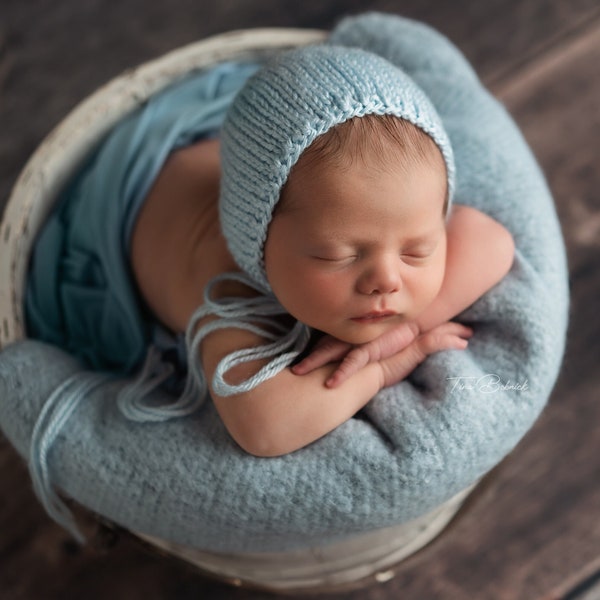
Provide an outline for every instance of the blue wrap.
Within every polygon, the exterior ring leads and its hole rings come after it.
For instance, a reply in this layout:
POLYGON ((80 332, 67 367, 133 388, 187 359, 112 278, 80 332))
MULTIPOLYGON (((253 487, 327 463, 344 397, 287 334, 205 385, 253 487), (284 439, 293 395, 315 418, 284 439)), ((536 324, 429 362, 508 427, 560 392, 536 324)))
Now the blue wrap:
MULTIPOLYGON (((127 373, 140 364, 151 339, 161 348, 173 343, 167 331, 152 320, 135 288, 129 262, 129 239, 138 211, 168 155, 219 129, 233 97, 246 80, 256 69, 257 65, 226 63, 200 75, 193 76, 155 96, 116 126, 88 160, 77 178, 71 183, 38 238, 33 252, 26 301, 27 328, 29 336, 57 345, 83 360, 92 368, 127 373)), ((181 342, 175 346, 181 356, 183 351, 181 342)))

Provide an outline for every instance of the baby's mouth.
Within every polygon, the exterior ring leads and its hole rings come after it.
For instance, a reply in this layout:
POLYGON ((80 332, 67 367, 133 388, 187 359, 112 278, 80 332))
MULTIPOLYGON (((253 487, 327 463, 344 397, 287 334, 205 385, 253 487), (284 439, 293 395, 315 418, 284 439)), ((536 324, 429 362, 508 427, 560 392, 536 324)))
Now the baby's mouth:
POLYGON ((397 315, 392 311, 374 311, 357 317, 352 318, 351 320, 358 323, 374 323, 388 319, 397 315))

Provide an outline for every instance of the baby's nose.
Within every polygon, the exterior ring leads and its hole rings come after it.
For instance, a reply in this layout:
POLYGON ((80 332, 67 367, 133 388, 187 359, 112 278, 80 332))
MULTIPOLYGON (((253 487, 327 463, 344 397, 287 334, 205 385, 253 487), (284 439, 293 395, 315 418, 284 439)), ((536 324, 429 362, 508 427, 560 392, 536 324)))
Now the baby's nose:
POLYGON ((389 294, 399 291, 402 286, 402 282, 397 262, 397 258, 388 257, 379 260, 371 265, 363 274, 360 278, 357 286, 360 293, 369 295, 376 294, 389 294))

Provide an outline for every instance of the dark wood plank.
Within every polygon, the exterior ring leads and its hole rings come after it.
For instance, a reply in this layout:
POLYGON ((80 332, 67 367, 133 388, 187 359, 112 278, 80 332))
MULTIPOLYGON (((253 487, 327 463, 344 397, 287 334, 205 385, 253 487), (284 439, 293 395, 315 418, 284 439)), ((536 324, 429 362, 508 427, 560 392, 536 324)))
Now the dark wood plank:
POLYGON ((481 3, 468 0, 423 2, 419 0, 337 0, 325 3, 317 0, 283 3, 278 0, 263 0, 259 3, 237 0, 225 3, 192 2, 188 0, 157 1, 131 0, 116 3, 39 0, 24 2, 4 0, 0 9, 0 120, 3 124, 3 134, 0 138, 0 211, 21 168, 38 143, 74 105, 101 85, 126 69, 156 57, 167 51, 213 34, 240 28, 276 26, 330 28, 342 15, 380 9, 429 22, 457 43, 487 83, 504 78, 518 64, 529 59, 592 18, 600 9, 596 0, 574 0, 567 2, 552 0, 489 0, 481 3))
MULTIPOLYGON (((405 13, 426 20, 446 32, 468 55, 518 120, 545 170, 556 199, 568 246, 572 288, 572 316, 567 358, 560 379, 546 411, 529 434, 474 497, 449 531, 428 548, 399 566, 397 578, 374 589, 326 596, 354 600, 370 598, 519 599, 562 597, 597 573, 600 538, 600 464, 596 451, 600 445, 597 358, 600 354, 600 324, 596 308, 600 290, 599 234, 597 141, 600 137, 597 102, 600 92, 597 68, 600 58, 595 2, 516 1, 424 3, 404 2, 405 13)), ((4 124, 0 144, 0 195, 3 199, 18 169, 40 139, 75 102, 121 70, 206 34, 236 28, 262 25, 329 26, 338 14, 368 8, 398 10, 395 2, 287 3, 285 13, 274 0, 267 0, 257 7, 245 2, 210 7, 205 3, 124 1, 107 8, 105 3, 51 3, 40 0, 28 3, 8 2, 1 9, 9 18, 0 20, 0 120, 4 124), (77 31, 78 48, 74 53, 69 31, 77 31)), ((8 443, 0 436, 0 597, 14 599, 84 597, 94 600, 114 596, 148 600, 164 598, 265 598, 262 592, 234 589, 196 574, 188 568, 148 553, 126 538, 107 553, 93 548, 77 549, 65 534, 48 520, 32 494, 27 471, 8 443)))

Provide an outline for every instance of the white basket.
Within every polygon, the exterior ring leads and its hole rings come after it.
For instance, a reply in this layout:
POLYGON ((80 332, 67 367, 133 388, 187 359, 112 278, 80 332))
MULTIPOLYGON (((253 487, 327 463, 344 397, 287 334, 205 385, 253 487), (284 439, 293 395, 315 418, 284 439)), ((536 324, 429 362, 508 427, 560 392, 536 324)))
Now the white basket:
MULTIPOLYGON (((10 343, 26 337, 23 302, 28 262, 33 243, 62 187, 77 170, 86 156, 104 134, 119 120, 152 95, 191 72, 228 60, 261 58, 279 50, 323 41, 323 31, 290 29, 254 29, 215 36, 182 48, 125 73, 101 88, 75 108, 42 142, 21 173, 9 199, 0 229, 0 350, 10 343)), ((174 555, 236 585, 246 584, 277 591, 327 591, 374 581, 386 581, 394 575, 393 566, 436 537, 454 515, 472 488, 468 488, 436 509, 414 521, 352 537, 341 542, 292 552, 271 553, 219 554, 206 552, 137 534, 153 546, 174 555)))

